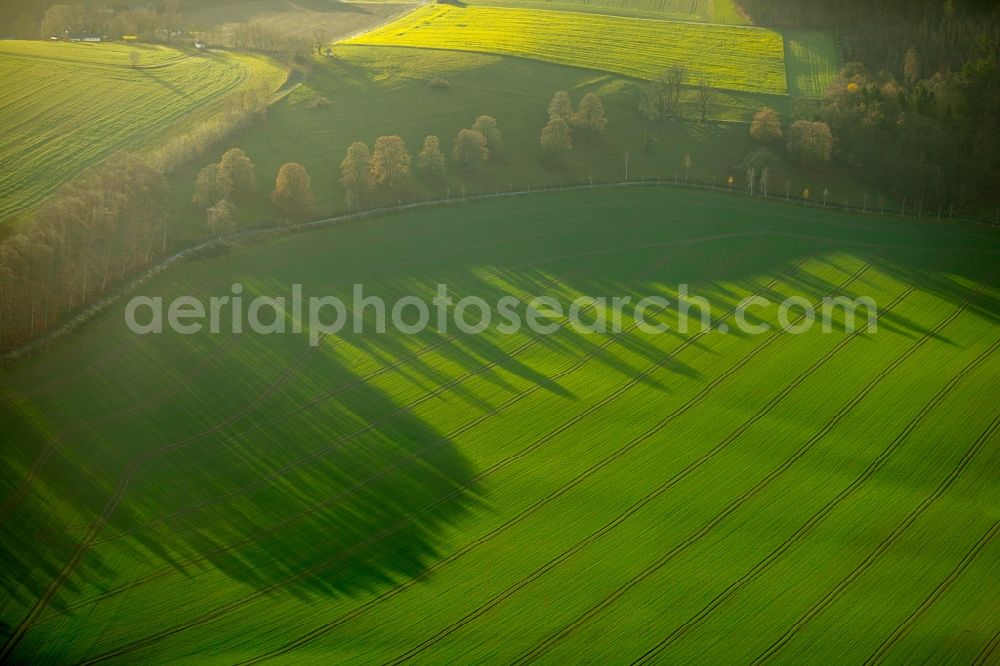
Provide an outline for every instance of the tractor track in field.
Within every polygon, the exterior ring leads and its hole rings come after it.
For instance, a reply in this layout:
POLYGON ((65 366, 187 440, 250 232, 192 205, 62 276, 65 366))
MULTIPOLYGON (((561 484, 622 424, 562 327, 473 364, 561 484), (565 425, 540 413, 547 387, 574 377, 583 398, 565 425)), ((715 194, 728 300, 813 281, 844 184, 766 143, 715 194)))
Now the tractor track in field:
MULTIPOLYGON (((832 589, 819 599, 768 648, 754 663, 762 663, 769 660, 794 638, 798 632, 839 598, 844 591, 859 577, 891 546, 906 532, 921 515, 952 487, 954 483, 965 471, 971 462, 1000 427, 1000 416, 999 414, 981 434, 951 471, 946 478, 941 481, 934 491, 912 510, 878 545, 875 549, 832 589)), ((946 390, 942 397, 948 393, 953 386, 984 362, 1000 347, 1000 338, 976 360, 973 365, 966 368, 946 390)))
MULTIPOLYGON (((554 431, 534 442, 526 448, 509 456, 476 475, 454 491, 399 522, 377 533, 354 547, 359 548, 374 542, 398 529, 420 514, 455 497, 471 484, 480 481, 512 463, 529 455, 540 448, 552 438, 636 385, 680 351, 695 343, 702 334, 687 340, 671 354, 654 364, 639 376, 628 382, 612 395, 566 422, 554 431)), ((352 552, 348 550, 295 575, 261 589, 249 595, 199 617, 151 637, 147 637, 90 659, 83 663, 94 663, 131 651, 223 616, 256 600, 280 590, 297 581, 315 574, 329 567, 333 563, 352 552)), ((370 601, 366 606, 383 599, 388 594, 402 591, 445 563, 440 562, 424 572, 422 576, 411 580, 370 601)), ((775 279, 765 287, 759 287, 758 293, 779 283, 781 279, 775 279)), ((813 256, 809 254, 794 265, 800 265, 813 256)), ((683 243, 689 243, 696 239, 686 239, 683 243)), ((745 251, 733 259, 742 257, 745 251)))
MULTIPOLYGON (((437 570, 450 563, 511 527, 529 517, 536 511, 570 490, 591 475, 627 452, 620 450, 590 468, 512 518, 433 565, 416 577, 389 590, 327 624, 312 631, 289 644, 267 654, 242 663, 253 663, 284 654, 311 641, 338 626, 361 615, 381 603, 405 591, 437 570)), ((513 462, 533 453, 553 438, 598 409, 606 405, 629 390, 662 365, 660 361, 604 399, 573 417, 523 450, 492 466, 477 476, 476 480, 483 478, 513 462)), ((688 339, 666 358, 673 357, 696 342, 706 333, 702 332, 688 339)), ((755 293, 770 289, 780 282, 780 278, 776 278, 766 285, 759 287, 755 293)), ((802 265, 807 257, 795 265, 802 265)))
POLYGON ((973 663, 976 666, 981 666, 985 665, 1000 645, 1000 629, 995 633, 992 637, 977 655, 973 663))
POLYGON ((939 583, 918 608, 913 611, 879 646, 865 662, 866 665, 881 663, 886 655, 912 628, 916 623, 944 594, 948 592, 958 579, 1000 532, 1000 520, 997 520, 980 538, 966 554, 957 566, 939 583))
MULTIPOLYGON (((807 238, 811 240, 818 241, 816 242, 823 240, 821 237, 815 236, 800 236, 803 238, 807 238)), ((774 234, 777 235, 788 235, 786 234, 774 234)), ((58 382, 62 380, 56 380, 58 382)), ((878 244, 874 244, 872 245, 876 245, 878 244)), ((286 368, 286 372, 288 371, 286 368)))
MULTIPOLYGON (((401 465, 416 459, 420 455, 428 452, 457 436, 473 429, 493 416, 540 390, 540 386, 535 384, 513 396, 504 402, 463 425, 442 438, 433 442, 391 465, 380 470, 373 476, 345 491, 326 499, 321 503, 293 516, 288 517, 236 543, 179 562, 179 566, 188 566, 199 562, 213 555, 223 553, 267 535, 275 530, 296 520, 305 518, 350 494, 364 488, 368 484, 401 465)), ((632 332, 638 325, 634 323, 621 333, 607 340, 601 345, 578 359, 569 367, 550 377, 554 381, 558 381, 573 373, 583 366, 592 358, 612 345, 620 336, 632 332)), ((147 582, 157 579, 174 572, 175 568, 171 567, 154 573, 76 605, 72 605, 67 608, 72 610, 95 603, 147 582)), ((43 617, 35 625, 45 622, 43 617)), ((188 507, 194 509, 200 507, 188 507)))
MULTIPOLYGON (((665 649, 730 598, 733 594, 776 562, 797 542, 828 515, 841 502, 852 494, 881 468, 919 423, 965 374, 972 366, 968 367, 954 377, 927 405, 911 419, 900 433, 889 445, 868 467, 865 471, 776 548, 764 559, 738 580, 732 583, 699 612, 633 663, 647 663, 653 660, 665 649)), ((985 283, 954 312, 924 336, 901 357, 890 366, 881 372, 880 376, 885 375, 908 358, 927 341, 955 320, 985 287, 985 283)), ((673 556, 669 553, 627 583, 629 590, 667 563, 673 556)), ((852 409, 861 400, 852 400, 844 409, 852 409)), ((619 598, 626 590, 620 588, 622 594, 615 593, 614 598, 608 605, 619 598)), ((858 396, 864 397, 871 389, 866 387, 858 396)))
MULTIPOLYGON (((762 418, 821 366, 836 355, 854 336, 844 340, 790 383, 755 415, 713 448, 686 466, 678 473, 633 504, 627 509, 597 530, 465 616, 417 646, 389 662, 393 664, 403 663, 436 644, 459 629, 471 623, 588 546, 598 541, 657 498, 675 486, 692 473, 720 454, 754 423, 762 418)), ((779 330, 741 359, 738 363, 686 403, 652 427, 631 440, 610 458, 602 461, 601 465, 611 464, 617 458, 657 434, 671 422, 699 403, 707 395, 782 336, 783 332, 779 330)), ((871 262, 865 264, 834 290, 832 295, 847 288, 871 267, 871 262)), ((915 286, 898 298, 897 303, 914 290, 915 286)), ((796 323, 806 318, 803 314, 797 318, 796 323)))

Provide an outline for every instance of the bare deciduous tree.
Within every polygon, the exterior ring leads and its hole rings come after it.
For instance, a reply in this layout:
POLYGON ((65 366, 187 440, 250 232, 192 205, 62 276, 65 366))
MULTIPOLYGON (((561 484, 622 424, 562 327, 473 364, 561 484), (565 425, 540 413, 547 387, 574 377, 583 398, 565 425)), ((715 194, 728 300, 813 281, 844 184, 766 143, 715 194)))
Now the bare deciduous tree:
POLYGON ((479 161, 484 161, 488 159, 490 152, 487 143, 487 139, 481 132, 470 129, 463 129, 458 132, 453 150, 453 154, 455 161, 464 167, 468 167, 479 161))
POLYGON ((709 104, 711 97, 711 89, 707 81, 701 80, 699 84, 697 100, 701 123, 707 122, 708 110, 709 104))
POLYGON ((588 131, 600 134, 604 133, 607 125, 607 120, 604 107, 601 99, 596 93, 590 92, 583 97, 580 103, 578 111, 574 116, 574 125, 588 131))
POLYGON ((277 175, 275 188, 270 197, 272 202, 283 215, 283 221, 287 223, 298 219, 302 219, 313 213, 316 207, 316 202, 311 187, 311 178, 307 170, 303 165, 296 163, 287 163, 281 167, 277 175))
POLYGON ((439 138, 435 135, 430 135, 425 138, 422 149, 418 157, 418 167, 421 172, 431 176, 440 177, 444 175, 446 167, 445 157, 440 148, 440 143, 439 138))
POLYGON ((256 173, 253 163, 243 150, 236 148, 232 148, 223 155, 220 164, 221 168, 228 178, 232 186, 232 194, 238 198, 248 198, 257 193, 257 182, 256 173))
POLYGON ((565 91, 557 91, 553 97, 549 105, 548 112, 550 119, 558 118, 569 124, 572 120, 574 112, 572 102, 569 93, 565 91))
POLYGON ((472 127, 473 130, 479 132, 486 140, 487 147, 491 153, 496 153, 501 145, 502 139, 502 134, 497 125, 497 121, 493 117, 486 115, 481 115, 476 120, 472 127))
POLYGON ((769 107, 765 107, 755 114, 750 127, 750 134, 752 138, 762 143, 771 143, 783 137, 780 115, 773 109, 769 107))
POLYGON ((411 157, 406 148, 404 140, 398 135, 379 137, 376 141, 372 158, 371 169, 372 178, 375 183, 393 188, 398 187, 410 172, 411 157))
POLYGON ((325 48, 329 45, 331 38, 329 31, 324 28, 317 28, 312 32, 311 37, 312 45, 316 50, 318 55, 322 55, 325 48))
POLYGON ((572 149, 572 141, 570 129, 567 123, 561 118, 556 117, 551 119, 541 132, 540 142, 544 149, 552 154, 561 155, 572 149))
POLYGON ((349 208, 359 204, 361 195, 369 190, 372 184, 372 178, 371 155, 368 146, 362 142, 355 142, 348 148, 345 159, 340 164, 341 174, 340 182, 346 192, 347 204, 349 208))

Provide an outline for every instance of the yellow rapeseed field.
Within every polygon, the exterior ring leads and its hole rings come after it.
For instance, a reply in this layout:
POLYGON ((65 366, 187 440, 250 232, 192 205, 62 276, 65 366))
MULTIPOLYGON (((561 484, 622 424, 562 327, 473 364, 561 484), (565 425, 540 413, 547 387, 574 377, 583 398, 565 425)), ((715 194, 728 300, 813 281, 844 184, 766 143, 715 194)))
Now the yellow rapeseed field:
POLYGON ((582 13, 524 9, 430 5, 370 33, 347 40, 348 44, 399 46, 484 52, 518 56, 607 71, 647 79, 654 78, 674 65, 686 68, 688 82, 694 84, 704 80, 713 88, 777 94, 787 94, 783 38, 779 32, 759 28, 641 19, 582 13))

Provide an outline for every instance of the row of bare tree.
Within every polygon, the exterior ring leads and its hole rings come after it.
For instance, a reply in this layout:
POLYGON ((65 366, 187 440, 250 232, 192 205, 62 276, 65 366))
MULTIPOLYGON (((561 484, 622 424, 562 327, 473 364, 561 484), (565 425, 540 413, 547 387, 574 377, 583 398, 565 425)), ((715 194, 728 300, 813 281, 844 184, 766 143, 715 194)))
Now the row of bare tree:
POLYGON ((137 271, 150 265, 167 250, 166 200, 167 186, 164 174, 142 158, 128 153, 120 154, 67 184, 38 211, 34 220, 0 244, 0 348, 7 349, 14 347, 57 325, 69 315, 104 295, 137 271))

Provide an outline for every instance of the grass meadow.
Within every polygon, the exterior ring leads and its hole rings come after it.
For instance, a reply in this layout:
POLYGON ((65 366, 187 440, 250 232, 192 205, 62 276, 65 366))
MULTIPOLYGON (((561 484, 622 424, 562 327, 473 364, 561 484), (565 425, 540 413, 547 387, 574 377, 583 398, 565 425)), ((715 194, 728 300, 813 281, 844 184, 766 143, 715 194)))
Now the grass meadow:
POLYGON ((263 59, 239 54, 199 53, 156 46, 17 41, 1 41, 0 46, 0 74, 5 92, 0 106, 5 121, 0 131, 0 160, 6 165, 0 176, 0 220, 37 205, 61 183, 119 149, 148 147, 221 109, 222 100, 233 91, 263 80, 276 90, 284 79, 284 72, 263 59), (129 61, 131 53, 140 53, 139 66, 133 67, 129 61))
MULTIPOLYGON (((417 154, 425 136, 436 134, 450 159, 454 136, 481 114, 494 115, 503 134, 503 145, 487 162, 465 170, 450 162, 445 178, 426 178, 415 171, 399 189, 373 191, 362 200, 364 206, 389 205, 414 198, 460 196, 463 187, 470 193, 558 186, 561 182, 618 181, 625 179, 625 156, 628 152, 630 179, 684 179, 683 156, 690 153, 693 164, 687 177, 721 185, 732 175, 737 189, 744 187, 745 171, 740 165, 747 155, 761 147, 749 138, 748 121, 761 106, 772 106, 787 114, 791 101, 785 96, 715 91, 710 99, 709 122, 700 125, 693 91, 685 92, 681 120, 645 123, 637 107, 641 83, 626 77, 518 58, 464 52, 385 47, 337 46, 334 58, 319 58, 308 78, 288 97, 272 107, 266 122, 230 138, 216 153, 233 146, 243 148, 256 164, 260 192, 254 200, 238 204, 237 218, 244 227, 268 225, 276 216, 267 199, 279 166, 292 161, 304 164, 312 175, 320 216, 344 210, 345 196, 339 184, 339 165, 350 143, 360 139, 371 146, 379 135, 402 135, 411 153, 417 154), (547 120, 547 104, 556 90, 568 90, 576 104, 590 90, 601 94, 609 120, 605 136, 576 135, 571 153, 560 161, 547 157, 539 142, 539 132, 547 120), (329 107, 314 109, 313 100, 329 99, 329 107), (449 83, 446 89, 430 85, 441 78, 449 83)), ((831 202, 861 202, 866 193, 874 204, 878 194, 838 168, 807 171, 786 162, 777 147, 778 162, 771 168, 771 192, 783 191, 787 181, 793 196, 808 187, 817 193, 829 188, 831 202)), ((184 226, 173 234, 178 238, 197 238, 204 234, 204 216, 190 202, 198 170, 219 157, 213 153, 172 177, 174 216, 184 226)))
POLYGON ((760 28, 640 19, 584 13, 527 9, 428 5, 382 27, 344 41, 349 44, 396 46, 459 50, 520 56, 647 79, 655 78, 672 66, 685 66, 690 82, 705 81, 717 89, 780 94, 788 92, 781 33, 760 28))
MULTIPOLYGON (((3 633, 20 637, 14 661, 95 663, 396 662, 626 661, 861 661, 874 655, 891 663, 985 656, 1000 626, 1000 497, 997 492, 1000 415, 982 402, 983 388, 1000 380, 998 235, 978 228, 839 214, 718 194, 651 189, 550 193, 409 211, 280 239, 162 273, 139 290, 148 296, 225 295, 240 281, 249 295, 286 293, 299 282, 308 293, 347 296, 356 281, 385 298, 430 294, 443 282, 459 297, 619 295, 674 297, 681 282, 712 303, 715 322, 732 322, 732 309, 747 297, 870 296, 881 306, 878 332, 745 335, 699 330, 644 334, 627 313, 619 335, 587 335, 564 324, 552 336, 439 333, 329 336, 315 349, 301 335, 133 335, 124 327, 122 302, 67 340, 0 376, 0 427, 7 446, 0 478, 0 552, 6 573, 0 611, 3 633)), ((752 321, 775 324, 775 309, 760 308, 752 321)), ((676 323, 670 309, 656 320, 676 323)))

